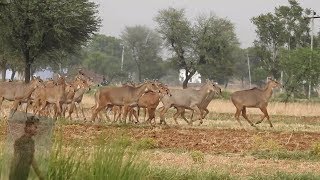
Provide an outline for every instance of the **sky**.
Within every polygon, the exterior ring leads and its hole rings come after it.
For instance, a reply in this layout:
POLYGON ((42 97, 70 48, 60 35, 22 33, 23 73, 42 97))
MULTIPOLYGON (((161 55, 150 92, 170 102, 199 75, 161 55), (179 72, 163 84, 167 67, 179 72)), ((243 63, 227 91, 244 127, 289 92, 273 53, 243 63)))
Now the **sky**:
MULTIPOLYGON (((263 13, 274 12, 274 8, 283 5, 288 5, 287 0, 112 0, 92 0, 99 5, 99 14, 102 19, 102 26, 99 33, 106 34, 104 35, 119 37, 125 26, 144 25, 153 29, 157 26, 157 25, 153 19, 157 15, 158 11, 169 7, 180 8, 184 8, 188 18, 193 19, 201 14, 208 14, 213 13, 219 17, 227 18, 234 23, 236 33, 242 48, 250 47, 256 37, 254 25, 251 23, 250 19, 263 13)), ((304 8, 310 8, 320 15, 320 0, 302 0, 298 2, 304 8)), ((315 33, 320 29, 320 19, 315 19, 315 33)))

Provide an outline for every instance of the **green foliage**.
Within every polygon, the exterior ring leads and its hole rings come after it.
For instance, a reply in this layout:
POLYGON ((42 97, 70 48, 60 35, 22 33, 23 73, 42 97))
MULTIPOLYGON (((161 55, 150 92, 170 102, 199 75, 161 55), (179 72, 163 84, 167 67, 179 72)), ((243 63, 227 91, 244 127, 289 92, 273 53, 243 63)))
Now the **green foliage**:
POLYGON ((308 160, 319 161, 320 159, 320 157, 312 154, 312 152, 306 151, 296 151, 278 150, 269 151, 265 150, 256 150, 251 153, 251 155, 257 158, 262 159, 279 159, 298 160, 308 160))
POLYGON ((205 180, 209 179, 224 180, 228 180, 235 179, 230 174, 222 172, 212 170, 210 171, 203 171, 194 169, 188 170, 184 170, 173 168, 159 168, 155 169, 151 169, 147 179, 158 180, 170 180, 174 179, 181 180, 187 180, 185 179, 192 180, 205 180))
POLYGON ((183 84, 184 89, 190 79, 198 70, 202 76, 220 81, 226 81, 233 74, 233 66, 235 59, 232 52, 239 45, 234 31, 234 26, 229 20, 211 15, 207 16, 203 15, 198 17, 194 23, 186 17, 184 9, 180 9, 168 8, 169 9, 160 10, 158 14, 155 18, 155 20, 158 24, 158 31, 165 41, 165 45, 170 51, 174 53, 172 60, 175 61, 177 70, 183 69, 187 72, 183 84))
POLYGON ((231 96, 232 92, 226 91, 222 91, 221 96, 216 97, 219 98, 227 100, 230 100, 231 98, 231 96))
POLYGON ((190 154, 190 155, 192 159, 195 163, 204 163, 205 159, 204 160, 205 156, 204 153, 200 151, 192 151, 190 154))
POLYGON ((318 156, 320 159, 320 142, 315 143, 313 144, 311 149, 310 152, 311 155, 318 156))
POLYGON ((293 0, 289 0, 289 6, 280 6, 275 9, 275 13, 262 14, 258 16, 251 19, 253 23, 256 27, 256 31, 258 38, 254 43, 256 55, 259 57, 260 67, 267 71, 268 75, 272 75, 276 79, 280 78, 280 72, 286 69, 281 69, 280 62, 280 58, 281 56, 280 51, 282 48, 286 48, 290 50, 295 49, 299 47, 307 47, 309 43, 309 20, 305 18, 308 15, 309 11, 302 8, 297 1, 293 0))
POLYGON ((54 152, 51 155, 49 162, 49 164, 47 176, 48 179, 61 179, 59 180, 66 179, 70 179, 76 176, 81 164, 81 162, 77 160, 80 159, 84 157, 77 157, 77 155, 82 154, 75 150, 74 150, 70 152, 65 152, 62 148, 62 144, 55 144, 54 148, 54 152))
POLYGON ((279 172, 274 173, 276 174, 267 175, 255 174, 251 175, 249 179, 252 180, 316 180, 320 178, 320 176, 312 173, 295 173, 279 172))
POLYGON ((140 150, 153 149, 158 147, 158 145, 156 141, 154 139, 150 138, 144 138, 140 139, 140 140, 136 142, 135 147, 140 150))
POLYGON ((277 142, 276 141, 271 139, 267 140, 265 140, 261 137, 257 135, 255 135, 251 138, 252 146, 252 150, 257 151, 276 151, 282 149, 281 145, 277 142))
POLYGON ((308 48, 298 48, 300 49, 293 50, 289 52, 287 51, 282 51, 281 65, 283 68, 285 73, 284 75, 285 87, 287 91, 288 96, 292 94, 298 97, 303 93, 305 98, 307 94, 305 90, 308 82, 311 77, 311 82, 313 87, 316 87, 320 82, 320 49, 316 49, 312 51, 308 48), (310 57, 312 59, 310 62, 310 57))
POLYGON ((122 51, 121 40, 114 37, 99 34, 95 34, 87 46, 82 49, 82 54, 80 58, 82 59, 82 65, 87 68, 95 72, 106 76, 106 79, 111 82, 111 81, 115 80, 115 81, 124 79, 128 76, 127 72, 121 70, 121 59, 122 51))
POLYGON ((13 49, 17 49, 19 54, 23 57, 25 68, 26 81, 29 81, 30 77, 30 71, 31 65, 36 61, 40 61, 41 57, 42 56, 55 51, 63 51, 71 53, 76 51, 83 43, 87 41, 94 32, 98 30, 100 22, 100 20, 96 15, 97 12, 95 3, 84 0, 72 0, 68 1, 52 0, 37 0, 23 1, 13 0, 4 8, 0 12, 0 26, 4 26, 6 28, 0 34, 4 34, 5 42, 13 49))
POLYGON ((141 82, 143 78, 158 79, 165 74, 163 69, 161 65, 162 64, 162 60, 160 56, 161 50, 162 41, 160 37, 157 33, 150 29, 144 26, 134 26, 132 27, 126 27, 122 33, 121 38, 126 48, 128 59, 135 65, 134 72, 137 72, 139 82, 141 82))

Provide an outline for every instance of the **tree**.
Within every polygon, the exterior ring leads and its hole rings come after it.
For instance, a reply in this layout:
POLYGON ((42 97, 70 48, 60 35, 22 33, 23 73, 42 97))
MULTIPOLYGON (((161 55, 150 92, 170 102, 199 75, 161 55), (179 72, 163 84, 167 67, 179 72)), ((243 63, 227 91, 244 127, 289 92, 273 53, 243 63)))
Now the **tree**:
POLYGON ((213 79, 217 80, 218 82, 227 86, 229 79, 234 73, 234 65, 238 58, 235 51, 239 50, 239 43, 236 37, 234 30, 234 26, 229 20, 215 16, 211 14, 212 15, 206 16, 199 16, 193 28, 194 41, 194 55, 198 59, 198 70, 201 75, 206 78, 213 79))
POLYGON ((31 71, 31 65, 35 62, 41 60, 39 56, 55 51, 63 50, 64 51, 70 53, 74 52, 77 48, 89 39, 92 34, 98 30, 100 22, 100 19, 96 16, 97 12, 95 3, 85 0, 71 0, 67 1, 53 0, 30 0, 26 1, 12 0, 0 13, 0 25, 6 27, 5 37, 11 47, 18 49, 23 58, 25 69, 25 81, 29 83, 31 71))
POLYGON ((162 36, 165 41, 165 46, 171 51, 175 53, 176 58, 174 58, 179 69, 183 69, 186 71, 185 75, 185 79, 183 83, 183 88, 187 87, 188 82, 197 71, 196 67, 197 63, 193 61, 192 56, 190 52, 191 51, 192 35, 191 23, 186 19, 184 9, 176 10, 178 9, 170 8, 168 9, 160 10, 158 14, 155 18, 155 20, 158 24, 158 31, 162 36))
POLYGON ((311 81, 312 87, 316 87, 320 82, 320 49, 315 49, 312 51, 308 48, 299 48, 292 51, 285 50, 282 52, 281 65, 283 67, 285 67, 286 77, 285 86, 288 95, 293 94, 301 94, 301 92, 305 92, 304 95, 308 94, 307 93, 307 86, 306 82, 311 76, 311 81), (314 59, 310 63, 310 58, 314 59))
POLYGON ((95 34, 92 39, 87 45, 87 46, 82 49, 82 56, 80 57, 83 66, 100 74, 105 75, 110 83, 114 79, 123 78, 128 76, 127 71, 121 71, 121 58, 122 52, 121 39, 113 37, 100 34, 95 34))
POLYGON ((183 88, 187 87, 188 82, 197 71, 200 71, 201 75, 207 77, 219 80, 220 82, 225 81, 232 75, 232 68, 233 60, 230 54, 234 48, 238 46, 238 42, 235 34, 233 24, 229 21, 227 19, 219 18, 213 15, 205 16, 199 16, 193 24, 192 22, 185 17, 185 13, 184 9, 177 10, 177 9, 172 8, 160 10, 155 20, 158 24, 158 30, 165 41, 165 44, 168 49, 173 52, 175 57, 173 58, 176 62, 178 68, 186 71, 186 75, 183 84, 183 88))
POLYGON ((279 61, 279 51, 281 47, 285 44, 285 24, 277 17, 270 13, 265 14, 267 15, 260 15, 257 17, 252 18, 252 22, 257 26, 256 32, 259 39, 254 42, 254 46, 255 46, 263 64, 265 69, 272 74, 274 78, 280 78, 279 61))
POLYGON ((125 29, 122 33, 121 38, 125 46, 129 51, 129 55, 134 62, 137 68, 138 78, 139 82, 141 82, 143 77, 156 77, 160 74, 155 73, 160 68, 159 63, 163 60, 160 58, 161 48, 162 42, 160 37, 157 33, 150 29, 144 26, 137 25, 132 27, 125 27, 125 29), (152 71, 154 71, 153 75, 152 71))
POLYGON ((279 63, 280 55, 279 53, 282 48, 293 49, 300 47, 304 47, 308 46, 310 37, 309 34, 309 21, 306 17, 310 12, 310 10, 302 8, 296 0, 289 0, 289 6, 281 6, 275 9, 275 14, 269 13, 260 15, 251 19, 256 26, 257 27, 256 31, 258 38, 254 43, 257 52, 261 60, 263 68, 275 78, 279 78, 281 69, 279 63))

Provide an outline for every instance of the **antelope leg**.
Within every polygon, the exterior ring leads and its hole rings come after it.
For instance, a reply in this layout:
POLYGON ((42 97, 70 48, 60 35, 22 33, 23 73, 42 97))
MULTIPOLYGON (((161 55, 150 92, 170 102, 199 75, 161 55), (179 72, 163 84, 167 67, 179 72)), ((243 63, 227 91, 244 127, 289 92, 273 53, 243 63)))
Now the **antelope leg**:
POLYGON ((246 114, 246 107, 243 107, 242 112, 242 116, 248 121, 250 125, 254 127, 255 126, 252 122, 252 121, 249 120, 246 114))
POLYGON ((237 108, 235 115, 235 119, 239 122, 240 126, 242 126, 242 124, 239 118, 241 111, 241 109, 237 108))

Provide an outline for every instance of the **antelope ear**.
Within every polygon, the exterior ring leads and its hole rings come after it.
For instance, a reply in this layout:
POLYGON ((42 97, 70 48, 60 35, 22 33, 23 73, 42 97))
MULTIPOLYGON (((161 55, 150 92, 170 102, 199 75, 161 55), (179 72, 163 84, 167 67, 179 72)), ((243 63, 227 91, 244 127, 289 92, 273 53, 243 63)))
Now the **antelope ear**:
POLYGON ((61 75, 58 73, 59 74, 57 74, 60 79, 61 75))

